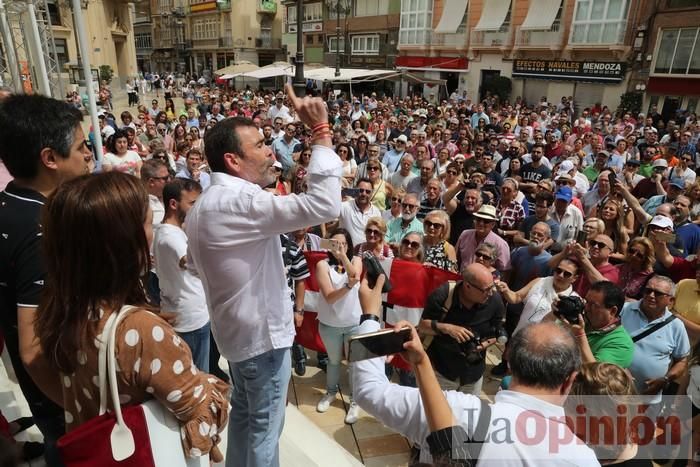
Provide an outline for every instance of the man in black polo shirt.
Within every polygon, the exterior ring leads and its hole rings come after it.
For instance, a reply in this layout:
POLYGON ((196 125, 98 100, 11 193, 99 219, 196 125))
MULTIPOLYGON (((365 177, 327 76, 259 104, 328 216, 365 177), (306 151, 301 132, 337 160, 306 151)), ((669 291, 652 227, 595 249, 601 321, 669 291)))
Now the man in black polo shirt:
POLYGON ((457 390, 469 394, 480 395, 485 367, 485 349, 496 342, 495 331, 502 327, 505 313, 504 302, 496 290, 492 274, 482 264, 472 263, 462 270, 462 280, 454 285, 451 304, 448 303, 449 283, 439 287, 428 297, 419 328, 425 335, 434 336, 427 352, 436 371, 437 378, 443 390, 457 390), (475 340, 475 335, 481 336, 481 344, 474 349, 469 350, 469 341, 475 340))
POLYGON ((39 95, 13 95, 0 103, 0 157, 14 179, 0 195, 0 327, 5 337, 9 354, 21 389, 28 403, 35 422, 44 437, 46 463, 50 466, 62 465, 54 444, 64 431, 63 410, 53 402, 61 403, 63 398, 58 373, 49 367, 35 338, 33 324, 44 281, 45 272, 41 256, 41 236, 40 213, 45 200, 60 183, 90 172, 92 168, 92 155, 81 126, 82 114, 69 104, 39 95))

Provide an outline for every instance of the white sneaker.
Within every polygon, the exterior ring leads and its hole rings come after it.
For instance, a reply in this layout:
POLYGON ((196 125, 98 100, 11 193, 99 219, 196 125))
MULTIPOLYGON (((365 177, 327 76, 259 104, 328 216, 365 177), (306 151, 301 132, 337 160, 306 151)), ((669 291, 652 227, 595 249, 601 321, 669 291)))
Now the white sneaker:
POLYGON ((326 412, 329 408, 332 402, 336 399, 336 395, 334 394, 330 394, 326 393, 318 403, 316 408, 318 412, 322 413, 326 412))
POLYGON ((357 422, 359 414, 359 407, 353 400, 348 408, 348 410, 345 419, 345 423, 348 424, 353 424, 357 422))

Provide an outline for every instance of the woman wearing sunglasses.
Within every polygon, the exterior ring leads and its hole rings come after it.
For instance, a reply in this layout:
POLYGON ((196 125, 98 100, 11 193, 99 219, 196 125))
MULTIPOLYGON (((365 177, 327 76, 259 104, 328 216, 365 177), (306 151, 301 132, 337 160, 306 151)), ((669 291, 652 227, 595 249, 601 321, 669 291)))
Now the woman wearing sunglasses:
POLYGON ((423 241, 423 235, 418 232, 409 232, 402 238, 399 248, 399 258, 403 260, 411 262, 422 263, 424 258, 423 241))
POLYGON ((425 252, 424 264, 453 272, 457 272, 457 261, 455 249, 447 240, 450 234, 450 222, 449 217, 444 210, 433 210, 427 214, 423 222, 424 232, 423 244, 425 252))
POLYGON ((559 297, 577 295, 573 290, 573 284, 578 277, 579 265, 571 259, 565 258, 557 265, 552 276, 537 278, 518 291, 509 290, 508 284, 504 281, 498 281, 496 285, 501 294, 508 303, 513 304, 524 303, 523 309, 513 334, 528 324, 540 322, 543 318, 551 312, 553 301, 559 297))
POLYGON ((303 143, 302 148, 297 161, 291 172, 292 174, 292 190, 296 195, 305 191, 303 188, 305 178, 307 174, 311 156, 311 146, 307 143, 303 143))
POLYGON ((387 223, 402 216, 402 204, 404 196, 406 192, 403 187, 401 187, 394 191, 390 199, 390 208, 382 212, 382 217, 387 223))
MULTIPOLYGON (((354 250, 351 237, 347 230, 340 228, 332 232, 329 238, 333 243, 326 260, 317 262, 316 274, 320 295, 317 307, 319 326, 319 334, 328 354, 326 381, 326 393, 317 404, 316 410, 320 413, 325 413, 336 399, 340 382, 340 371, 344 350, 350 337, 357 333, 359 319, 362 312, 358 294, 360 276, 362 272, 362 263, 360 258, 352 255, 354 250)), ((352 400, 344 421, 349 424, 356 423, 358 416, 359 408, 352 400)))
POLYGON ((360 244, 355 247, 355 255, 359 257, 363 257, 367 254, 372 255, 380 260, 394 257, 393 251, 385 241, 385 237, 387 230, 386 222, 380 217, 372 217, 368 219, 365 228, 365 235, 366 241, 360 244))
POLYGON ((494 267, 499 254, 498 248, 495 244, 488 242, 482 242, 477 248, 474 254, 474 262, 481 264, 490 271, 495 281, 501 278, 501 272, 494 267))
POLYGON ((633 301, 643 299, 643 289, 647 282, 649 277, 653 274, 653 266, 656 260, 652 242, 647 237, 636 237, 629 242, 625 256, 625 262, 616 266, 619 271, 620 284, 625 294, 626 301, 633 301))

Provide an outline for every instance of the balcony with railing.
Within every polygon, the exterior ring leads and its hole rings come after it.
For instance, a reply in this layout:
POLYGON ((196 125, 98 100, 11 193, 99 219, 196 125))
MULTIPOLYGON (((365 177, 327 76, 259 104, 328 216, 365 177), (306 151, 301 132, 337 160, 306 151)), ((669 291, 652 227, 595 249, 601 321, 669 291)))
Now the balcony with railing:
POLYGON ((443 34, 432 32, 429 41, 431 46, 435 48, 454 49, 466 49, 468 37, 466 32, 460 32, 449 34, 443 34))
POLYGON ((505 27, 498 30, 474 30, 471 32, 469 45, 471 49, 483 49, 498 48, 503 49, 509 47, 512 39, 512 27, 505 28, 505 27))
POLYGON ((261 38, 255 38, 255 49, 281 49, 282 47, 281 38, 276 38, 265 37, 261 38))
POLYGON ((559 50, 563 48, 564 44, 563 26, 556 21, 549 30, 535 30, 529 29, 525 30, 518 28, 516 35, 515 47, 523 49, 542 49, 559 50))
POLYGON ((257 3, 256 9, 257 13, 261 14, 265 14, 276 15, 277 11, 277 0, 257 0, 256 5, 257 3))

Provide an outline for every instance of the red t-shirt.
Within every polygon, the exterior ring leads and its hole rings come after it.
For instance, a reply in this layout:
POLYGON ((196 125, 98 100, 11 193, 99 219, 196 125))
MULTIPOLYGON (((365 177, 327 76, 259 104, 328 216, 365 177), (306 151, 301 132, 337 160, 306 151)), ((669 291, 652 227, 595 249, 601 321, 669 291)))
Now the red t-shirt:
MULTIPOLYGON (((607 263, 596 268, 605 279, 619 286, 619 269, 610 263, 607 263)), ((581 272, 578 279, 574 284, 574 291, 584 298, 591 285, 585 273, 581 272)))
POLYGON ((683 279, 691 279, 695 278, 698 258, 697 257, 691 261, 685 259, 680 257, 674 257, 673 263, 670 268, 668 268, 669 273, 672 280, 677 283, 683 279))

